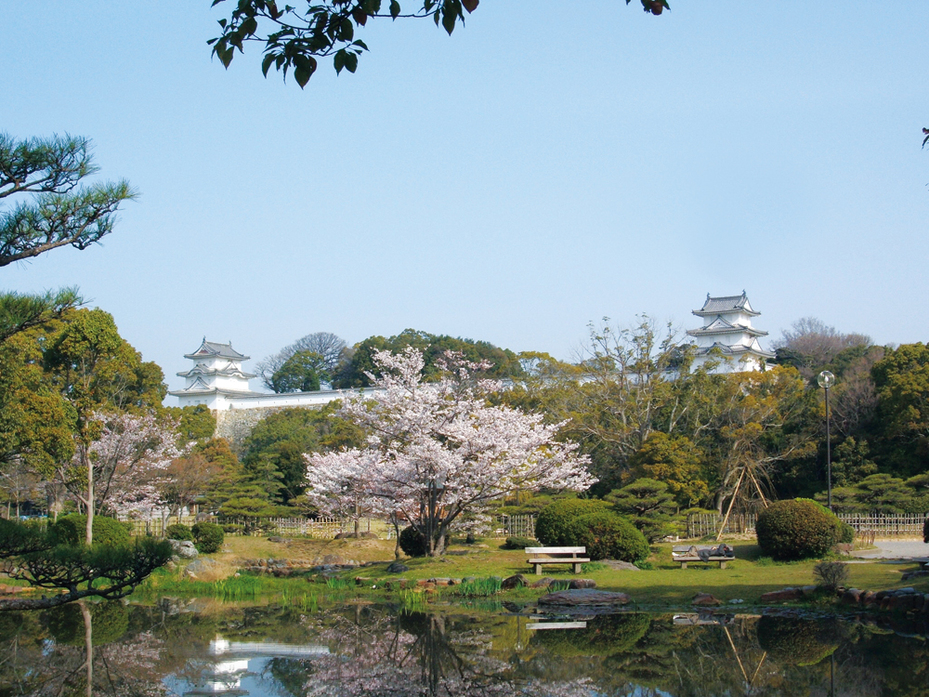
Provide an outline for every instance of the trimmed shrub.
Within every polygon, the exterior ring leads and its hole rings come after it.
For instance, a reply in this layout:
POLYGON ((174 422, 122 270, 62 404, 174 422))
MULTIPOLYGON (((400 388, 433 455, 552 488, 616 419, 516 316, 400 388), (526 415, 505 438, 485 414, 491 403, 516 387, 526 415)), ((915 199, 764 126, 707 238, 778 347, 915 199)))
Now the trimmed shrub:
POLYGON ((538 542, 533 539, 522 537, 507 537, 502 548, 510 550, 524 549, 528 547, 538 546, 538 542))
MULTIPOLYGON (((84 543, 86 533, 87 516, 82 514, 71 514, 59 518, 57 522, 49 526, 49 532, 54 543, 74 546, 84 543)), ((116 545, 128 543, 130 539, 129 526, 109 517, 95 515, 93 521, 93 545, 116 545)))
POLYGON ((820 502, 806 498, 798 498, 797 501, 809 502, 816 506, 822 513, 834 521, 838 536, 837 543, 848 544, 853 543, 856 532, 854 528, 838 519, 836 515, 820 502))
POLYGON ((399 537, 399 544, 404 553, 408 556, 413 557, 421 557, 426 555, 428 551, 425 542, 425 537, 415 528, 411 526, 402 530, 399 537))
POLYGON ((757 540, 764 553, 779 561, 788 561, 823 556, 843 537, 842 523, 824 507, 809 500, 796 499, 774 502, 758 516, 756 527, 757 540))
POLYGON ((595 499, 586 499, 568 498, 557 501, 542 509, 537 517, 535 529, 535 536, 543 546, 565 546, 575 545, 568 537, 568 528, 575 519, 588 514, 605 511, 610 508, 609 504, 601 500, 595 499))
POLYGON ((224 532, 221 526, 213 523, 205 522, 198 522, 191 529, 196 548, 201 553, 207 554, 219 551, 224 541, 224 532))
POLYGON ((193 541, 194 537, 190 527, 183 524, 171 524, 165 530, 165 536, 167 539, 183 541, 193 541))
POLYGON ((585 546, 587 553, 592 560, 612 559, 634 563, 643 561, 648 557, 649 547, 644 535, 623 517, 608 511, 599 511, 575 518, 568 527, 566 546, 585 546))
POLYGON ((929 517, 924 522, 923 529, 923 533, 924 543, 929 543, 929 517))

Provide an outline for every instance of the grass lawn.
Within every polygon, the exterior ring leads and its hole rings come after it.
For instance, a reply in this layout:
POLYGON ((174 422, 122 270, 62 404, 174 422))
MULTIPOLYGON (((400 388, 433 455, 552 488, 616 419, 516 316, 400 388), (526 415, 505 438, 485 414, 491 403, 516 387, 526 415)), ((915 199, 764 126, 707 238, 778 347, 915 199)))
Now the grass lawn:
MULTIPOLYGON (((671 544, 656 545, 649 560, 653 568, 639 571, 619 571, 605 568, 588 570, 579 576, 595 580, 598 589, 627 592, 638 605, 648 607, 668 607, 687 606, 696 592, 710 593, 723 601, 742 599, 747 605, 756 604, 763 593, 785 587, 815 584, 813 569, 816 561, 776 563, 762 557, 756 543, 732 541, 737 557, 724 571, 715 564, 690 564, 686 570, 671 561, 671 544)), ((240 559, 266 558, 304 560, 316 563, 344 561, 393 561, 394 542, 386 540, 323 540, 293 539, 283 543, 273 543, 264 538, 250 537, 227 537, 223 552, 213 556, 232 572, 240 559)), ((453 544, 445 556, 438 558, 401 558, 410 569, 401 576, 410 579, 482 577, 493 576, 507 577, 519 573, 532 577, 525 552, 500 549, 501 540, 490 540, 478 545, 453 544)), ((929 592, 929 579, 915 579, 905 583, 901 581, 902 572, 916 568, 915 564, 866 563, 850 563, 849 586, 873 590, 911 586, 922 592, 929 592)), ((374 586, 379 581, 397 576, 386 573, 386 564, 344 571, 342 575, 348 580, 360 576, 371 579, 374 586)), ((560 579, 578 578, 566 566, 545 569, 545 575, 560 579)), ((539 591, 524 590, 515 594, 519 597, 530 597, 539 591)), ((306 584, 302 578, 291 581, 306 584)))

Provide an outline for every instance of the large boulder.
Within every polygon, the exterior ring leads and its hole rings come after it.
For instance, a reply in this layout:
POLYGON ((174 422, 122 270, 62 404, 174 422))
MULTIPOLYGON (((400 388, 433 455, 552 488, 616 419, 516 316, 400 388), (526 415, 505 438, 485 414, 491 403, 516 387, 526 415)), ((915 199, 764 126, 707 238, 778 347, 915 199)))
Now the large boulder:
POLYGON ((193 580, 211 581, 216 580, 217 576, 222 575, 222 565, 215 560, 207 558, 197 559, 188 564, 184 571, 185 576, 193 580))
POLYGON ((176 540, 170 539, 168 541, 172 548, 172 560, 176 561, 184 559, 196 559, 199 554, 193 542, 185 540, 176 540))

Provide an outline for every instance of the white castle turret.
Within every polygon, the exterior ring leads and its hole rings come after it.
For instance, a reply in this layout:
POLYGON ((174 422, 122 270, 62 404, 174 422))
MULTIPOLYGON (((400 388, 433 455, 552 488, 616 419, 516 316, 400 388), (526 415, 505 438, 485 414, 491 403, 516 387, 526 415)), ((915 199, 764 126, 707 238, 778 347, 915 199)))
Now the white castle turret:
POLYGON ((698 368, 709 360, 718 360, 719 364, 712 372, 723 373, 764 370, 766 360, 774 358, 776 354, 763 350, 758 341, 758 337, 766 336, 767 332, 752 327, 752 319, 760 314, 752 309, 744 289, 740 296, 727 296, 713 297, 708 294, 703 307, 699 310, 694 310, 693 314, 703 318, 704 324, 701 328, 687 331, 688 335, 695 339, 696 351, 693 368, 698 368))
POLYGON ((241 364, 250 358, 232 348, 231 343, 226 344, 207 341, 205 337, 196 352, 183 356, 194 362, 193 367, 185 372, 178 372, 177 376, 185 378, 185 388, 167 393, 178 398, 180 407, 202 405, 214 410, 302 407, 320 407, 334 400, 361 393, 366 394, 373 392, 372 388, 348 390, 329 390, 275 394, 251 391, 248 380, 257 376, 243 370, 241 364))
POLYGON ((181 406, 203 404, 212 409, 222 408, 228 400, 253 395, 249 387, 249 379, 257 376, 243 370, 241 364, 250 358, 233 349, 230 343, 226 344, 207 341, 205 336, 200 346, 195 352, 183 356, 195 363, 190 370, 176 373, 180 377, 184 377, 186 381, 185 387, 181 390, 169 392, 172 396, 178 396, 181 406))

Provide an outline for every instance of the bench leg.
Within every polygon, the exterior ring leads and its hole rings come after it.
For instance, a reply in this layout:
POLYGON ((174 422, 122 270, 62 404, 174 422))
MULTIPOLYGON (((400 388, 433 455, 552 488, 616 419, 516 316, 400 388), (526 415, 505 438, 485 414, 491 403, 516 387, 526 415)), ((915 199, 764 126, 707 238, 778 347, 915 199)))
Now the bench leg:
POLYGON ((681 569, 686 569, 687 567, 687 562, 681 562, 681 569))
POLYGON ((579 574, 582 572, 581 568, 582 564, 580 563, 573 563, 573 567, 574 571, 575 574, 579 574))
POLYGON ((720 561, 720 569, 726 569, 726 561, 720 561))
POLYGON ((542 565, 540 564, 534 564, 534 569, 535 575, 542 575, 542 565))

